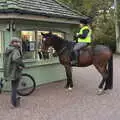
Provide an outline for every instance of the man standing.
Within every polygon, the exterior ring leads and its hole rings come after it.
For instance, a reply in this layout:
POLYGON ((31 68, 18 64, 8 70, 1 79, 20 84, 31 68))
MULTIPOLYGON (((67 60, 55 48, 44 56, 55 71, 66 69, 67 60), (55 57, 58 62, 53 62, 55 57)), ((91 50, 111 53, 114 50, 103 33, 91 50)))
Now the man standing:
POLYGON ((73 61, 72 62, 73 66, 75 64, 77 64, 78 58, 78 51, 89 44, 90 42, 91 44, 91 39, 92 31, 89 25, 88 26, 88 21, 86 20, 80 20, 80 29, 79 33, 76 34, 75 38, 77 43, 76 44, 73 49, 74 54, 75 52, 75 57, 73 61))
POLYGON ((7 80, 11 81, 12 93, 11 98, 11 102, 14 107, 17 107, 19 105, 20 101, 20 97, 17 96, 17 89, 21 75, 22 70, 24 66, 24 64, 22 60, 22 56, 21 45, 22 45, 20 40, 18 39, 20 38, 14 37, 7 48, 6 49, 5 53, 4 54, 4 76, 5 80, 7 80))

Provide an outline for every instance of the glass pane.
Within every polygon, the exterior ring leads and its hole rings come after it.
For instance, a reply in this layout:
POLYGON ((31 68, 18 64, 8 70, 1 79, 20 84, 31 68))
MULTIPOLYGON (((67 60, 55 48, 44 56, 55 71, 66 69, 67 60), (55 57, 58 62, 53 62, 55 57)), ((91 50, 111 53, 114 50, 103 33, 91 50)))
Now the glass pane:
POLYGON ((35 35, 35 31, 21 31, 22 43, 22 44, 23 58, 26 59, 35 59, 36 44, 35 35))
POLYGON ((0 30, 0 55, 2 52, 2 32, 0 30))
POLYGON ((42 37, 41 32, 44 33, 48 33, 48 31, 39 31, 37 33, 38 47, 37 45, 38 51, 38 57, 41 61, 43 59, 44 60, 49 59, 49 55, 48 52, 45 52, 41 51, 42 39, 42 37))

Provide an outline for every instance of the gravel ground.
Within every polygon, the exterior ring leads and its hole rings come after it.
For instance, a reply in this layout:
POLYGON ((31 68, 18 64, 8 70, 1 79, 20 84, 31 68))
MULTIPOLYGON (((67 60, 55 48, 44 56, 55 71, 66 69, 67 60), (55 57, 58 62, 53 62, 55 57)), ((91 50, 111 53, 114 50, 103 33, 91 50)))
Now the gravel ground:
POLYGON ((18 108, 13 109, 11 108, 10 99, 10 93, 2 93, 0 96, 0 120, 120 120, 120 79, 119 81, 120 73, 120 56, 115 55, 117 56, 114 56, 114 89, 105 94, 100 96, 96 95, 96 91, 99 83, 101 79, 101 77, 97 71, 93 66, 91 66, 87 68, 73 68, 73 72, 74 88, 73 90, 68 92, 68 91, 64 89, 64 87, 65 81, 61 81, 45 85, 41 85, 32 95, 25 97, 24 96, 21 100, 21 106, 18 108))

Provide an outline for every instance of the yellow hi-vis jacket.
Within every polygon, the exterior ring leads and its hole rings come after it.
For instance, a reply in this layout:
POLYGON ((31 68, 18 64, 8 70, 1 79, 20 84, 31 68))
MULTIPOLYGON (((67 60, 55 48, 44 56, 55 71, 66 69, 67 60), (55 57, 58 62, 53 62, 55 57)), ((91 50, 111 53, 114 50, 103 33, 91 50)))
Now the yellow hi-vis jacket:
POLYGON ((85 26, 81 28, 79 34, 82 35, 84 30, 87 29, 89 30, 89 32, 86 38, 78 38, 78 42, 91 43, 91 38, 92 30, 87 26, 85 26))

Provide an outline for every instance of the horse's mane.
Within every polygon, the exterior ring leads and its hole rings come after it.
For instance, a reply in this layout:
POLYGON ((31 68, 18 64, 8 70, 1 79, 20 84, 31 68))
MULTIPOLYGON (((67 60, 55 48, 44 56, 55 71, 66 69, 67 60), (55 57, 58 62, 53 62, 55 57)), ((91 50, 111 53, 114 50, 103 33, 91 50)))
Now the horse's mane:
POLYGON ((68 46, 66 47, 68 48, 70 49, 73 45, 73 42, 68 40, 66 40, 59 36, 54 34, 51 35, 51 36, 54 43, 54 47, 56 47, 56 49, 60 49, 64 47, 64 46, 68 46))
POLYGON ((55 34, 52 34, 52 38, 58 41, 65 42, 63 43, 68 43, 69 41, 64 39, 61 37, 55 34))
POLYGON ((63 44, 68 46, 69 47, 73 46, 74 42, 69 40, 64 39, 61 37, 55 34, 52 34, 52 38, 60 45, 63 44))

